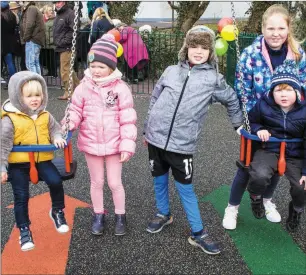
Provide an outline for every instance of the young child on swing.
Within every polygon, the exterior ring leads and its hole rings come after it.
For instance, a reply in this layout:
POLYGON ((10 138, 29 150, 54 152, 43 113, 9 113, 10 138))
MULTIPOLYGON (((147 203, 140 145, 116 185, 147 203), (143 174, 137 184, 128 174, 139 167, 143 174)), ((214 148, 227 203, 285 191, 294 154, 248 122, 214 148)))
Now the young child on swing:
POLYGON ((170 212, 168 186, 170 167, 174 177, 176 186, 191 228, 191 235, 188 240, 191 245, 198 247, 207 253, 212 255, 220 253, 219 245, 210 238, 206 229, 203 224, 199 209, 197 198, 194 191, 192 181, 194 171, 193 166, 193 155, 196 151, 196 143, 209 107, 214 102, 220 102, 226 107, 233 126, 237 128, 242 125, 243 119, 236 93, 231 87, 227 85, 222 75, 218 74, 217 61, 214 50, 215 36, 214 32, 205 26, 196 26, 187 32, 184 44, 179 53, 179 63, 166 69, 157 83, 153 91, 149 107, 148 116, 144 126, 145 142, 148 146, 150 167, 154 181, 154 185, 157 213, 147 227, 147 231, 151 233, 158 233, 167 225, 173 223, 173 218, 170 212))
POLYGON ((121 176, 123 162, 127 162, 135 153, 137 132, 136 123, 137 116, 133 106, 133 98, 130 89, 125 82, 121 80, 122 74, 117 68, 117 44, 112 34, 105 34, 93 44, 88 54, 89 68, 85 71, 85 75, 81 83, 76 89, 73 95, 70 110, 70 130, 76 130, 79 126, 78 143, 78 147, 80 151, 84 152, 90 174, 91 184, 90 190, 94 213, 93 221, 91 230, 93 235, 102 235, 105 224, 105 211, 103 198, 104 176, 104 161, 106 164, 108 186, 110 187, 115 207, 115 235, 124 235, 126 231, 125 193, 121 176))
MULTIPOLYGON (((20 231, 20 243, 22 251, 32 250, 35 246, 30 228, 30 221, 28 212, 29 192, 29 156, 27 152, 11 152, 13 145, 35 145, 33 144, 47 145, 52 143, 57 147, 63 148, 67 142, 62 138, 61 128, 52 115, 45 110, 48 100, 47 87, 44 78, 36 73, 28 71, 22 71, 13 75, 10 80, 8 87, 9 99, 4 102, 2 109, 2 117, 1 121, 2 125, 1 162, 1 178, 2 184, 8 180, 8 170, 11 176, 10 180, 14 196, 14 211, 16 224, 20 231)), ((45 181, 49 188, 52 205, 50 212, 50 217, 54 223, 57 231, 60 233, 65 233, 69 231, 63 210, 65 206, 64 201, 64 191, 61 177, 57 169, 51 161, 53 158, 53 152, 40 152, 35 154, 36 167, 40 178, 45 181)))
POLYGON ((285 153, 286 163, 286 169, 285 174, 290 183, 290 192, 292 199, 289 204, 289 215, 286 222, 286 226, 287 230, 293 232, 298 228, 305 203, 306 193, 306 112, 305 91, 301 88, 301 84, 298 78, 298 71, 293 60, 286 60, 283 64, 277 67, 272 78, 270 91, 257 102, 254 108, 250 111, 249 116, 250 124, 252 133, 257 135, 262 141, 261 148, 255 152, 253 159, 250 165, 249 173, 250 177, 248 187, 253 209, 255 208, 259 211, 263 211, 264 207, 263 202, 263 195, 268 185, 271 184, 271 178, 277 171, 277 166, 279 155, 280 143, 266 143, 270 136, 282 139, 299 138, 303 139, 303 142, 298 143, 286 143, 286 149, 285 153))

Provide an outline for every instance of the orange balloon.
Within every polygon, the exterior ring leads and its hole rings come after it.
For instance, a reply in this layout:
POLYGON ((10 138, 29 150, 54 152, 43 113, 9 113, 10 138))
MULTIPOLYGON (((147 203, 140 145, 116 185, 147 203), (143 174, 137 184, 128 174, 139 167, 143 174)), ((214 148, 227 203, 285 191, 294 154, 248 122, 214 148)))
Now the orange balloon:
POLYGON ((220 34, 222 30, 226 25, 232 25, 233 23, 233 19, 225 17, 221 19, 220 19, 217 26, 218 26, 218 30, 220 34))
POLYGON ((113 29, 109 31, 108 32, 108 33, 113 35, 115 37, 115 41, 118 42, 120 39, 120 32, 118 30, 114 29, 113 29))

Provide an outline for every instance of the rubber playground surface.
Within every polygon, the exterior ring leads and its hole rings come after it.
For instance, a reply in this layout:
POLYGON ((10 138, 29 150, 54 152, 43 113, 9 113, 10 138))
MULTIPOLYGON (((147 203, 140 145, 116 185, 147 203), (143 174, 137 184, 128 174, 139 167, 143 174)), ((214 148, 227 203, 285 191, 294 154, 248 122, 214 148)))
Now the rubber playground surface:
MULTIPOLYGON (((65 211, 67 220, 72 230, 64 235, 57 233, 48 215, 51 206, 47 186, 42 182, 30 186, 30 216, 32 223, 31 227, 36 249, 28 252, 22 252, 18 243, 19 232, 14 225, 13 205, 13 197, 10 184, 2 185, 1 196, 1 274, 177 274, 306 274, 306 220, 304 214, 299 232, 289 234, 285 228, 285 221, 288 215, 289 191, 289 182, 284 178, 280 181, 274 196, 274 200, 282 217, 282 223, 273 224, 264 219, 258 220, 253 217, 250 209, 248 194, 246 193, 239 211, 238 226, 235 231, 226 231, 222 226, 222 218, 228 199, 230 186, 236 170, 235 162, 239 155, 239 138, 228 120, 225 108, 218 104, 211 107, 205 126, 200 138, 194 160, 195 164, 194 186, 199 199, 201 213, 212 238, 220 242, 223 251, 218 255, 211 257, 188 243, 189 230, 186 218, 172 181, 170 191, 171 210, 174 217, 174 223, 157 234, 150 234, 145 230, 148 223, 155 213, 153 187, 148 162, 147 150, 142 144, 142 127, 148 108, 149 96, 135 96, 135 106, 138 117, 138 137, 136 155, 123 167, 123 181, 126 193, 126 206, 128 226, 128 234, 120 237, 114 235, 114 210, 109 189, 105 185, 105 206, 108 212, 106 229, 102 236, 95 236, 90 233, 92 215, 89 184, 89 176, 84 157, 76 148, 76 132, 73 137, 74 158, 79 162, 75 179, 64 182, 66 207, 65 211)), ((61 94, 61 90, 50 88, 48 110, 59 120, 63 119, 66 103, 55 98, 61 94)), ((2 90, 1 98, 2 102, 7 98, 7 90, 2 90)), ((63 156, 60 150, 57 155, 63 156)))

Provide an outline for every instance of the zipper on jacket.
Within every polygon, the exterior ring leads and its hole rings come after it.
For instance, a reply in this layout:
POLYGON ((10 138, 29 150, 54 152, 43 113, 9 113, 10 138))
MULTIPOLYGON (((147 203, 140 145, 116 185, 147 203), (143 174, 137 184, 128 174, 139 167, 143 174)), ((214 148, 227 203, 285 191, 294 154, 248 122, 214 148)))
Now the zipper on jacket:
POLYGON ((284 130, 285 130, 284 133, 284 138, 287 138, 286 133, 285 135, 286 129, 286 124, 287 114, 282 110, 283 115, 284 119, 284 124, 283 122, 284 130))
POLYGON ((166 150, 166 149, 168 145, 172 130, 173 126, 177 111, 183 96, 187 82, 190 76, 190 73, 192 68, 189 68, 189 69, 186 80, 185 80, 180 96, 174 113, 171 123, 168 136, 164 150, 166 150))

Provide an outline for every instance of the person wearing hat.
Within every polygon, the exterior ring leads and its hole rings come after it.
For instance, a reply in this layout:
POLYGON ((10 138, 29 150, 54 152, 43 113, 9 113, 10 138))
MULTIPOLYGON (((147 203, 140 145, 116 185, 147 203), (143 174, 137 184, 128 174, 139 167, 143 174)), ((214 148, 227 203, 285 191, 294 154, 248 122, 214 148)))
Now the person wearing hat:
POLYGON ((148 146, 149 156, 149 163, 154 181, 154 185, 157 213, 147 227, 148 233, 158 233, 167 225, 171 224, 173 220, 169 204, 169 169, 171 168, 175 184, 184 208, 191 230, 191 234, 188 240, 190 244, 199 248, 206 253, 213 255, 220 253, 219 244, 211 239, 206 228, 203 223, 193 185, 194 163, 193 155, 196 151, 196 144, 209 108, 212 103, 217 101, 226 106, 230 119, 234 128, 240 127, 244 121, 236 93, 225 81, 223 76, 218 73, 217 60, 214 48, 215 44, 215 33, 206 26, 195 26, 187 32, 184 43, 178 55, 179 60, 178 64, 167 68, 158 81, 153 91, 144 128, 145 142, 148 146))
POLYGON ((121 79, 122 74, 117 68, 117 59, 116 55, 118 47, 113 35, 109 34, 105 34, 93 44, 88 54, 88 58, 89 68, 84 71, 85 75, 79 86, 75 89, 69 111, 70 125, 70 130, 75 130, 80 126, 78 137, 78 150, 84 152, 90 174, 91 184, 91 198, 93 206, 94 216, 91 230, 93 235, 102 235, 105 227, 105 210, 103 200, 104 172, 104 162, 106 162, 107 174, 107 181, 111 191, 115 209, 115 224, 114 235, 124 235, 126 231, 125 194, 121 176, 122 170, 122 163, 127 161, 134 155, 136 146, 137 129, 135 125, 137 119, 136 112, 133 107, 133 98, 129 86, 121 79))
POLYGON ((306 143, 306 109, 305 92, 301 87, 298 70, 293 60, 286 60, 283 64, 277 67, 272 77, 270 90, 257 102, 255 106, 249 113, 249 118, 252 134, 256 134, 262 141, 260 149, 256 151, 250 166, 249 173, 250 177, 248 187, 251 199, 252 207, 256 206, 259 210, 264 209, 263 200, 263 195, 267 186, 271 184, 271 178, 278 171, 277 166, 280 150, 279 143, 269 143, 270 136, 283 139, 301 138, 304 142, 286 143, 286 150, 285 154, 286 162, 286 169, 285 174, 290 183, 290 192, 292 199, 289 204, 289 214, 286 223, 286 227, 288 231, 292 232, 296 231, 299 226, 302 213, 304 209, 306 194, 306 143))

